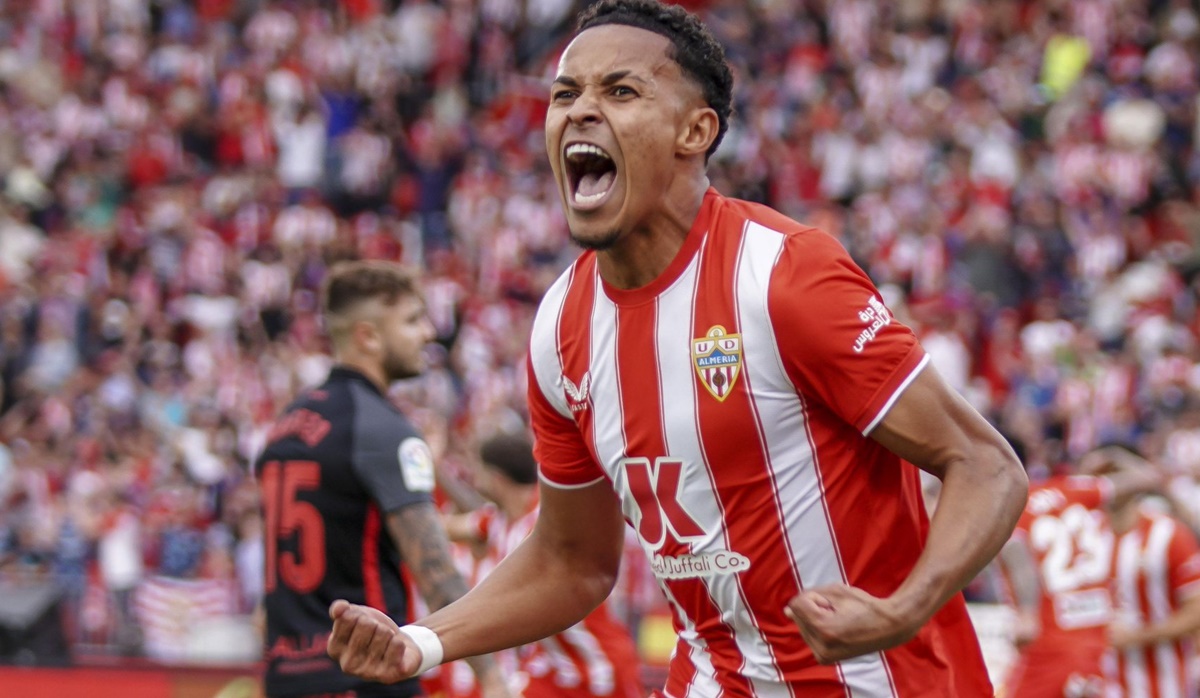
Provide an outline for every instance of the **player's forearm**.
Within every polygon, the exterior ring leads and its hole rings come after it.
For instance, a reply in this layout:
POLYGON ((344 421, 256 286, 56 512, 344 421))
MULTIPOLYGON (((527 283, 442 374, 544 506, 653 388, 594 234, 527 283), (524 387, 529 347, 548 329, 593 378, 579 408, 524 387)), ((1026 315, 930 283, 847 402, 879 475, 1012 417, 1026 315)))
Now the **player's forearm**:
POLYGON ((616 569, 605 570, 585 560, 568 560, 540 549, 535 541, 526 541, 490 573, 486 579, 458 602, 419 621, 437 633, 444 647, 446 661, 526 644, 562 631, 583 619, 607 597, 615 581, 616 569))
POLYGON ((1162 622, 1144 627, 1135 632, 1136 639, 1135 644, 1145 645, 1163 642, 1171 642, 1187 636, 1193 635, 1200 630, 1200 597, 1192 597, 1175 613, 1162 622))
POLYGON ((1025 504, 1028 491, 1028 482, 1022 466, 1009 449, 997 444, 989 444, 978 449, 974 458, 946 465, 939 505, 933 517, 925 549, 910 574, 891 599, 905 617, 919 619, 922 624, 967 584, 996 556, 1010 536, 1025 504))
POLYGON ((1008 578, 1016 606, 1021 611, 1028 613, 1036 613, 1039 609, 1041 592, 1034 559, 1024 541, 1018 538, 1013 538, 1004 544, 998 558, 1008 578))

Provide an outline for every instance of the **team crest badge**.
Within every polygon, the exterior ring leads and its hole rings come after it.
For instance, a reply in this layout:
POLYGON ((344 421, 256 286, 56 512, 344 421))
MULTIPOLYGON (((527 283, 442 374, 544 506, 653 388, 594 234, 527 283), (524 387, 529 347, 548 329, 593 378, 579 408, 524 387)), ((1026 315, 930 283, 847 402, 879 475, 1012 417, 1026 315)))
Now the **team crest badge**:
POLYGON ((731 392, 741 372, 742 364, 742 346, 740 334, 728 334, 723 326, 715 325, 707 332, 706 336, 692 340, 692 358, 698 376, 705 387, 717 400, 724 401, 731 392))

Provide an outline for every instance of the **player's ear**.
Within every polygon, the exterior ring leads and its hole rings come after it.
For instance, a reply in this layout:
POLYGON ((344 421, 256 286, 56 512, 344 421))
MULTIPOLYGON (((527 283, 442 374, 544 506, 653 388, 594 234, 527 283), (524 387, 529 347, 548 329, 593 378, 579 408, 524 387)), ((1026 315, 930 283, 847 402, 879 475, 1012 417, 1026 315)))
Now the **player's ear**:
POLYGON ((687 156, 702 155, 706 154, 716 137, 719 129, 719 119, 715 110, 705 105, 695 108, 687 114, 677 140, 677 151, 682 155, 687 156))
POLYGON ((362 350, 373 354, 382 352, 382 337, 375 323, 367 320, 359 320, 354 323, 353 332, 355 341, 362 350))

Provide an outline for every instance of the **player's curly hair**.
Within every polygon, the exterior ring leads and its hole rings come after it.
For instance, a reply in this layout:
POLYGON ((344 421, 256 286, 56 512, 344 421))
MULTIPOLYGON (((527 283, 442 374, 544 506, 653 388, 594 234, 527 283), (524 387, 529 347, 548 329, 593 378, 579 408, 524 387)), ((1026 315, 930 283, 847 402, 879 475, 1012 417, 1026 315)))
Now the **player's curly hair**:
POLYGON ((671 41, 673 47, 668 56, 677 63, 685 74, 701 87, 705 101, 718 115, 718 129, 716 137, 706 153, 706 160, 715 152, 728 128, 733 109, 733 78, 722 47, 707 27, 694 15, 679 6, 663 4, 657 0, 601 0, 580 14, 576 32, 599 26, 614 24, 637 27, 662 35, 671 41))

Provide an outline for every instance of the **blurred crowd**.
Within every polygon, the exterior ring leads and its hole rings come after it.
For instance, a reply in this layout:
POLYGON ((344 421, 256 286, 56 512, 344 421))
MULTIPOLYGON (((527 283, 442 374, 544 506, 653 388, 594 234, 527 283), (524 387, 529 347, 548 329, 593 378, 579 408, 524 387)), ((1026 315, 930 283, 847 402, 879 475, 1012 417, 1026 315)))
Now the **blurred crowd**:
MULTIPOLYGON (((249 464, 263 443, 268 423, 299 389, 321 381, 329 364, 315 311, 317 289, 329 264, 345 258, 386 258, 420 265, 437 338, 430 375, 392 391, 426 431, 445 469, 459 472, 480 437, 524 424, 524 357, 529 326, 540 294, 574 256, 544 155, 541 122, 555 61, 581 2, 570 0, 72 0, 6 0, 0 11, 0 574, 52 577, 66 593, 73 640, 138 651, 148 620, 135 591, 150 580, 218 581, 227 607, 249 612, 261 593, 261 522, 249 464)), ((713 184, 725 194, 760 201, 837 235, 881 288, 895 313, 918 331, 940 372, 1010 437, 1035 477, 1051 473, 1100 442, 1134 443, 1173 477, 1173 485, 1200 509, 1200 149, 1200 7, 1187 0, 690 0, 724 44, 735 69, 736 119, 709 169, 713 184)))

